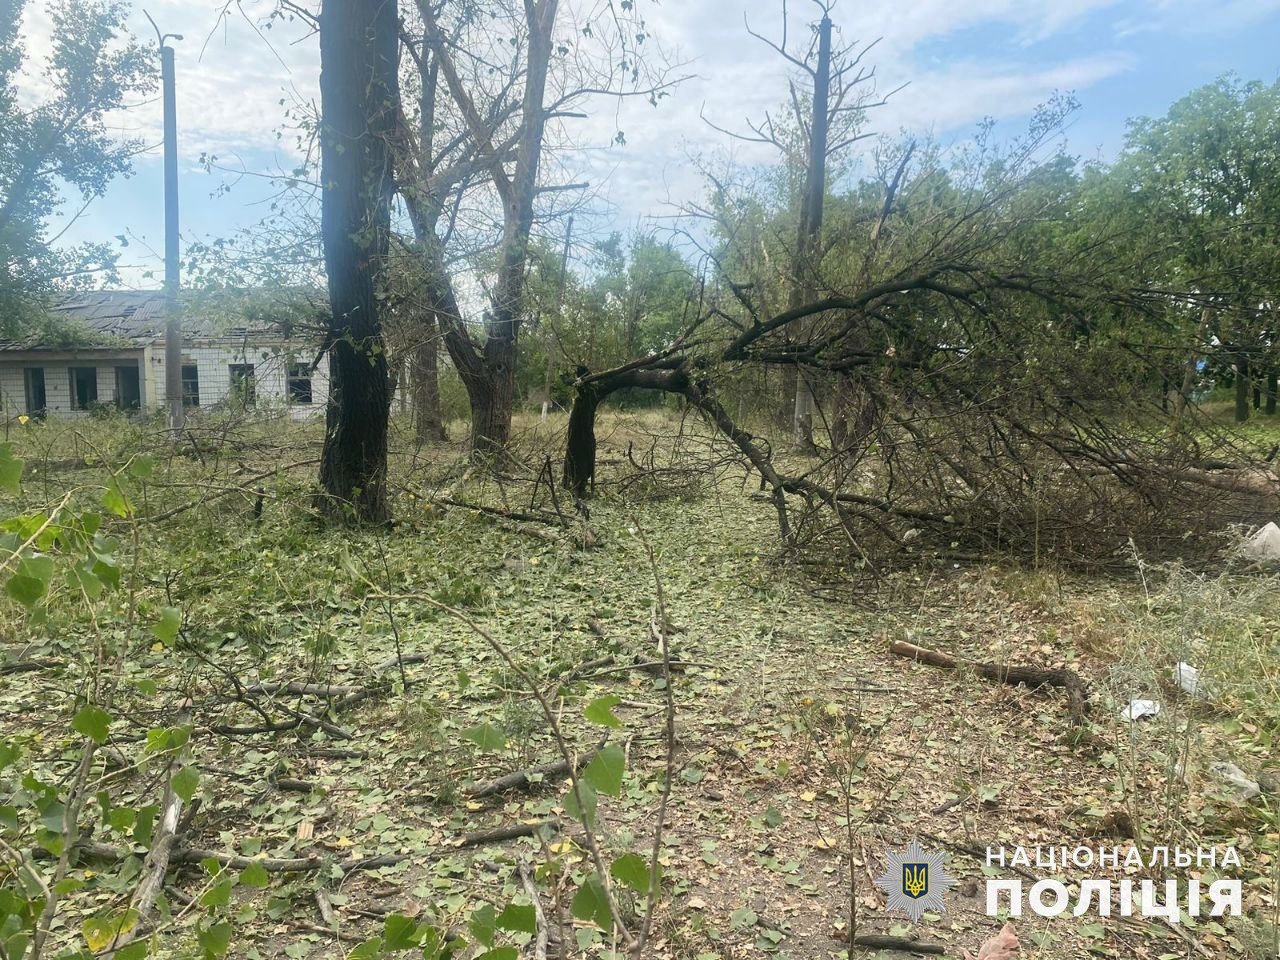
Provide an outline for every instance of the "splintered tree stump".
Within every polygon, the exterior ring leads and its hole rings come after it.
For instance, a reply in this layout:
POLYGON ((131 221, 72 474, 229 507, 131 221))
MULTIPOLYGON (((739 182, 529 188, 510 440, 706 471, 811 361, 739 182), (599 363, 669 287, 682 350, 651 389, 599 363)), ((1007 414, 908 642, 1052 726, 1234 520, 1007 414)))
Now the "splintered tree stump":
POLYGON ((953 669, 962 666, 987 679, 1009 685, 1025 684, 1030 690, 1049 685, 1065 690, 1068 696, 1070 717, 1074 726, 1081 726, 1085 723, 1088 695, 1087 686, 1074 671, 1063 668, 1042 668, 1002 664, 991 664, 959 659, 946 653, 921 647, 904 641, 894 641, 889 648, 893 654, 943 669, 953 669))

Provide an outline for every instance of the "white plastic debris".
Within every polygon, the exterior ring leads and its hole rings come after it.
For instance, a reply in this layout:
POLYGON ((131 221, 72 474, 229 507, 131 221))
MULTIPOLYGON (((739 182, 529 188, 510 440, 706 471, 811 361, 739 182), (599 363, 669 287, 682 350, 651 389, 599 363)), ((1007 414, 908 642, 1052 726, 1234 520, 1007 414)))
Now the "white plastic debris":
POLYGON ((1199 669, 1185 662, 1179 662, 1173 669, 1172 674, 1174 682, 1185 692, 1194 697, 1198 696, 1203 697, 1209 695, 1208 683, 1201 679, 1199 669))
POLYGON ((1139 699, 1134 699, 1121 711, 1120 718, 1127 722, 1133 722, 1144 718, 1157 716, 1161 709, 1159 703, 1151 700, 1139 699))
POLYGON ((1234 788, 1237 799, 1241 802, 1246 802, 1258 796, 1261 792, 1260 785, 1246 776, 1243 770, 1229 762, 1219 761, 1211 764, 1209 769, 1220 781, 1234 788))
POLYGON ((1248 559, 1259 560, 1280 560, 1280 527, 1274 522, 1268 522, 1242 545, 1241 554, 1248 559))

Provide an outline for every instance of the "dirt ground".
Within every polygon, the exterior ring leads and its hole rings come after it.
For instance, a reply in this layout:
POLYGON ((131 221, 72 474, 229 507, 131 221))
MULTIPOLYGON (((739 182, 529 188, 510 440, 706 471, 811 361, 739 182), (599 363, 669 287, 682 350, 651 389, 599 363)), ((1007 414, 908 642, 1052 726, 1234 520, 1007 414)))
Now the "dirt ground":
MULTIPOLYGON (((1135 577, 1103 581, 957 561, 882 576, 780 559, 771 510, 733 480, 593 504, 588 545, 469 509, 437 506, 406 487, 394 532, 373 535, 318 531, 278 488, 262 525, 226 524, 227 506, 192 513, 179 535, 149 528, 147 591, 169 591, 184 618, 175 642, 142 644, 121 682, 156 680, 130 702, 133 722, 154 727, 182 696, 193 699, 200 802, 181 844, 253 858, 330 857, 324 870, 272 873, 261 890, 239 886, 223 910, 236 927, 229 956, 339 957, 382 930, 390 912, 461 930, 481 903, 528 902, 518 868, 556 860, 565 893, 558 925, 548 876, 538 875, 552 925, 590 950, 609 946, 608 934, 568 917, 568 901, 589 867, 580 827, 566 815, 562 780, 474 801, 462 785, 557 759, 556 749, 522 680, 469 625, 413 597, 429 595, 461 609, 553 694, 566 739, 586 752, 606 733, 625 749, 626 771, 618 796, 599 796, 598 832, 608 855, 649 851, 663 781, 665 684, 660 670, 634 668, 661 659, 650 629, 660 579, 673 657, 690 664, 673 675, 676 751, 651 955, 671 958, 832 957, 845 953, 853 904, 857 934, 884 933, 941 945, 948 957, 975 949, 1003 923, 985 912, 985 878, 1017 875, 982 863, 985 847, 1235 843, 1242 856, 1245 912, 1266 917, 1275 907, 1275 799, 1232 803, 1199 772, 1225 749, 1252 773, 1272 751, 1266 730, 1228 707, 1169 703, 1164 725, 1139 728, 1117 719, 1118 697, 1149 682, 1166 653, 1140 646, 1142 617, 1156 633, 1179 590, 1135 577), (412 653, 379 695, 326 715, 337 732, 305 724, 293 732, 227 733, 261 719, 233 695, 238 685, 285 680, 361 687, 374 679, 371 665, 412 653), (893 639, 986 661, 1075 669, 1092 687, 1088 727, 1074 729, 1061 691, 1008 686, 892 656, 893 639), (889 911, 873 880, 912 838, 945 855, 958 884, 918 926, 889 911), (537 836, 462 846, 479 831, 550 819, 564 826, 537 836), (1166 742, 1194 717, 1196 756, 1174 748, 1187 774, 1172 784, 1166 742), (583 705, 613 694, 621 729, 605 730, 583 719, 583 705), (336 864, 383 854, 405 858, 382 869, 343 871, 336 864), (475 733, 487 723, 501 732, 497 747, 475 733)), ((1242 922, 1078 916, 1017 918, 1024 958, 1248 957, 1242 922)), ((5 631, 4 655, 59 657, 64 666, 4 678, 1 733, 24 738, 49 769, 65 771, 67 710, 75 691, 74 636, 28 625, 5 631)), ((83 883, 60 922, 59 938, 75 943, 81 919, 128 896, 138 871, 137 854, 122 864, 85 858, 72 872, 83 883)), ((164 948, 175 949, 213 879, 195 863, 173 872, 167 898, 176 920, 164 948)), ((308 694, 281 694, 259 703, 276 718, 323 704, 308 694)), ((159 790, 144 767, 123 789, 140 804, 159 790)), ((1261 624, 1258 649, 1274 651, 1274 625, 1261 624)), ((1059 870, 1072 890, 1093 875, 1059 870)), ((94 839, 129 851, 104 825, 94 839)), ((903 956, 857 947, 854 956, 903 956)))

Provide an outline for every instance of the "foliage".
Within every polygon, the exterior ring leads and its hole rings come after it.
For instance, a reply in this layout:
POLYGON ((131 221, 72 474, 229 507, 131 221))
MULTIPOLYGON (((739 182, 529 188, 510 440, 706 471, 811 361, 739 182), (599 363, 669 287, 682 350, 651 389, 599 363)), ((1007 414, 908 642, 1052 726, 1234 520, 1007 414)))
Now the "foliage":
POLYGON ((127 7, 117 0, 92 0, 88 3, 59 0, 51 5, 52 49, 38 71, 38 86, 46 93, 34 104, 26 97, 22 75, 28 63, 21 41, 25 2, 6 2, 0 10, 0 313, 5 337, 42 324, 41 299, 53 290, 109 280, 116 257, 106 243, 94 243, 72 248, 52 246, 48 234, 49 219, 74 195, 82 206, 102 195, 111 179, 128 172, 137 143, 110 135, 106 127, 107 115, 154 84, 147 52, 133 41, 123 25, 127 7))

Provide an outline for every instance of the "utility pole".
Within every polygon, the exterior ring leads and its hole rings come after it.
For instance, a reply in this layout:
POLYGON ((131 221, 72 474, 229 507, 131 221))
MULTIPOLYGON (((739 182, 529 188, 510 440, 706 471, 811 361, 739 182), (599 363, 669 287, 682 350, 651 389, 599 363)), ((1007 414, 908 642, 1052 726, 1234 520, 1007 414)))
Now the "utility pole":
POLYGON ((168 427, 171 441, 176 442, 184 428, 185 414, 181 370, 182 330, 178 295, 180 283, 177 160, 177 138, 174 49, 165 42, 169 38, 182 40, 182 34, 162 34, 151 15, 145 12, 157 34, 160 54, 163 104, 165 228, 165 278, 164 287, 166 326, 165 335, 165 377, 168 427))

